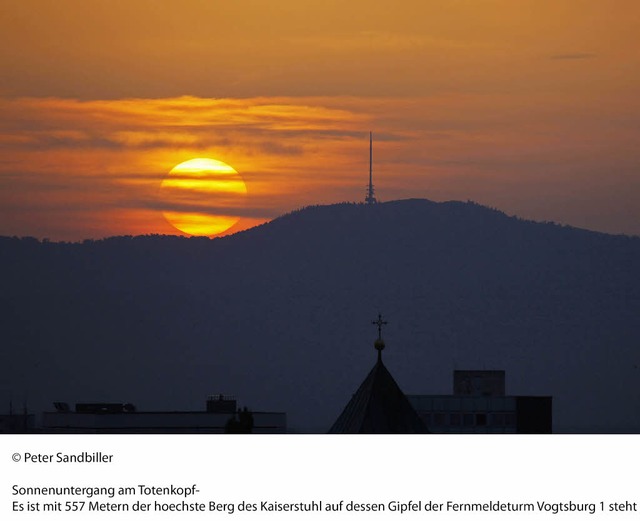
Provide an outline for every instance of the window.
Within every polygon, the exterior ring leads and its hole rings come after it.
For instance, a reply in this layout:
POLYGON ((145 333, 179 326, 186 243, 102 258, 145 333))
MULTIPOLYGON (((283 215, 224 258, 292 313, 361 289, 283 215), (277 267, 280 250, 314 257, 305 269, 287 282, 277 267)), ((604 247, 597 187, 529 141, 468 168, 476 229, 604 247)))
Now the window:
POLYGON ((491 425, 498 426, 504 426, 505 420, 505 418, 503 414, 497 413, 492 413, 490 419, 491 425))

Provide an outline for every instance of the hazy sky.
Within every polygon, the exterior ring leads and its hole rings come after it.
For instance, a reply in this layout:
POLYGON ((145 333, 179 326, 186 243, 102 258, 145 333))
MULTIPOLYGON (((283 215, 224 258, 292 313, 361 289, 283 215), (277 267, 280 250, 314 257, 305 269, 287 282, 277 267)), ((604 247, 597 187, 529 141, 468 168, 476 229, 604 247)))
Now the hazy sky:
POLYGON ((527 218, 555 221, 602 231, 640 234, 640 3, 634 0, 481 0, 310 1, 254 0, 4 0, 0 11, 0 234, 71 240, 125 234, 178 233, 161 215, 175 204, 160 195, 160 183, 175 164, 197 157, 210 157, 231 164, 247 182, 247 197, 235 205, 208 194, 193 207, 202 212, 241 215, 237 230, 308 204, 363 200, 368 179, 368 131, 374 131, 374 180, 380 200, 420 197, 436 200, 469 199, 527 218))

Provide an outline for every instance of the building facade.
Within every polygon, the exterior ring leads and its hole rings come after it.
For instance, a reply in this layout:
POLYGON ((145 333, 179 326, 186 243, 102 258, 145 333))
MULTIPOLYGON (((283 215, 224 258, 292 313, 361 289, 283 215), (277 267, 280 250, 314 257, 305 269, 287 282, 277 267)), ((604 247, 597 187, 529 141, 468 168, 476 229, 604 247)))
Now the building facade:
POLYGON ((23 413, 25 414, 4 414, 0 415, 0 434, 24 434, 37 432, 35 424, 35 414, 23 413))
POLYGON ((552 396, 509 396, 505 394, 505 372, 500 370, 485 371, 468 370, 453 372, 453 395, 408 395, 407 397, 413 407, 432 433, 502 434, 506 433, 539 434, 552 432, 552 396))
POLYGON ((107 403, 77 403, 73 412, 66 403, 55 402, 56 412, 43 412, 42 431, 45 433, 59 433, 142 434, 214 434, 246 432, 261 434, 281 434, 287 431, 286 412, 258 412, 238 409, 236 400, 233 396, 215 395, 208 398, 205 411, 139 411, 131 404, 107 403))

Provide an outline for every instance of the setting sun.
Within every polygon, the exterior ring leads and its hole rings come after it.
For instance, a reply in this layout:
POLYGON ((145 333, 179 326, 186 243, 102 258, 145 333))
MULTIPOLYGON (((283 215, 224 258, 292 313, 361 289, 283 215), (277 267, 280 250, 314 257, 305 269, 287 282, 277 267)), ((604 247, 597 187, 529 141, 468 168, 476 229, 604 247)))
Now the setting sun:
POLYGON ((237 209, 243 205, 247 190, 244 181, 237 171, 224 162, 207 158, 195 158, 179 164, 172 169, 161 184, 161 198, 167 209, 162 212, 169 223, 177 229, 189 235, 212 236, 223 233, 233 226, 239 219, 237 209))

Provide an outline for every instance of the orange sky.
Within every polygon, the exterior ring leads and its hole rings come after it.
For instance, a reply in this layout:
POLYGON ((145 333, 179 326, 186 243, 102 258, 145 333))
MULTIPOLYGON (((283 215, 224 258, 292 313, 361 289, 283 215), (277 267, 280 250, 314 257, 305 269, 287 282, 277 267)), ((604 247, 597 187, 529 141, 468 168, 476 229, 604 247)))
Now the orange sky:
POLYGON ((57 240, 77 240, 123 234, 178 233, 161 217, 167 203, 158 197, 159 184, 173 166, 192 157, 211 157, 231 164, 246 180, 248 194, 241 206, 205 200, 198 210, 233 213, 242 217, 235 229, 242 229, 308 204, 363 200, 368 176, 368 130, 374 130, 374 179, 379 199, 414 198, 474 200, 529 219, 550 220, 603 231, 640 234, 640 45, 640 4, 633 1, 569 0, 325 1, 93 0, 16 0, 3 3, 0 35, 0 235, 29 235, 57 240))

